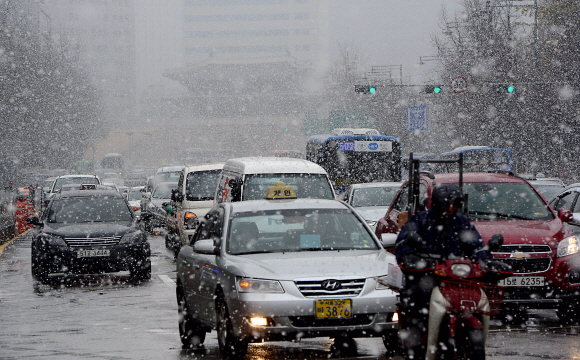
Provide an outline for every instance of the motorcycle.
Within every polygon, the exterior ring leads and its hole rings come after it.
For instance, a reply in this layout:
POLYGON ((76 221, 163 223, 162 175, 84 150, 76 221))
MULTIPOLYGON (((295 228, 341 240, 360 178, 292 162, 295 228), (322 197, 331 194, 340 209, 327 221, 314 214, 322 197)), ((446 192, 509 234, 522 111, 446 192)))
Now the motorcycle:
MULTIPOLYGON (((460 359, 485 360, 485 343, 489 327, 489 316, 498 313, 503 297, 504 287, 496 285, 499 280, 506 278, 513 274, 511 266, 496 260, 481 260, 477 263, 468 258, 458 259, 440 259, 421 256, 403 262, 400 266, 402 272, 408 276, 412 276, 418 272, 431 274, 437 281, 438 285, 433 288, 429 304, 429 315, 427 331, 427 337, 421 340, 427 360, 440 359, 460 359)), ((497 251, 503 243, 503 237, 497 233, 487 243, 491 251, 497 251)), ((411 320, 401 305, 399 311, 400 328, 405 330, 411 320)), ((407 241, 411 246, 420 249, 421 241, 417 236, 412 236, 407 241)))

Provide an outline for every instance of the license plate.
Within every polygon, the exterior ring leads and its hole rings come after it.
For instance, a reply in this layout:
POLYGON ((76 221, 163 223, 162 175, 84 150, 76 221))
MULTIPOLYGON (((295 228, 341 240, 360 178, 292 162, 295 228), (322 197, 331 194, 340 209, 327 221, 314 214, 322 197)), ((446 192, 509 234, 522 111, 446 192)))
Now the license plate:
POLYGON ((498 284, 500 286, 507 286, 528 287, 541 287, 545 285, 545 278, 542 276, 513 276, 499 281, 498 284))
POLYGON ((110 256, 110 250, 108 249, 100 249, 98 250, 81 250, 77 251, 77 258, 94 257, 106 257, 110 256))
POLYGON ((351 303, 351 299, 342 300, 335 299, 331 300, 317 300, 315 304, 316 318, 319 319, 348 318, 352 317, 351 303))

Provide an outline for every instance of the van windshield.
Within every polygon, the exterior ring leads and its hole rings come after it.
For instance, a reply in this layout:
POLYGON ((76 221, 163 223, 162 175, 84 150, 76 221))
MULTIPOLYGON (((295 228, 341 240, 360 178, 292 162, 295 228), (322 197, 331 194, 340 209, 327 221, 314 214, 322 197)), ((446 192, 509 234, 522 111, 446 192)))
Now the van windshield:
POLYGON ((186 197, 188 201, 196 201, 213 200, 215 195, 216 187, 221 172, 220 168, 216 170, 200 171, 192 172, 187 175, 186 190, 186 197))
POLYGON ((256 174, 252 175, 246 175, 243 186, 243 193, 242 200, 254 200, 263 199, 268 188, 274 185, 276 182, 281 181, 287 185, 292 186, 298 198, 334 199, 335 197, 329 182, 325 174, 256 174))
POLYGON ((548 206, 529 185, 522 183, 497 183, 465 183, 463 186, 464 193, 468 195, 468 209, 469 217, 475 220, 505 220, 509 219, 524 220, 552 220, 554 217, 548 206))

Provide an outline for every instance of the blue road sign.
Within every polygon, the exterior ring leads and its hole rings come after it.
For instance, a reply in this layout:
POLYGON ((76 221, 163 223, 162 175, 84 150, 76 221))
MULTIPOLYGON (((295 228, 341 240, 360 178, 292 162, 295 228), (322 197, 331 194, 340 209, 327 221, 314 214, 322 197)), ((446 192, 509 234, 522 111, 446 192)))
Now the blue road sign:
POLYGON ((428 130, 428 105, 419 105, 417 106, 407 106, 407 127, 409 131, 413 131, 418 130, 423 131, 428 130))

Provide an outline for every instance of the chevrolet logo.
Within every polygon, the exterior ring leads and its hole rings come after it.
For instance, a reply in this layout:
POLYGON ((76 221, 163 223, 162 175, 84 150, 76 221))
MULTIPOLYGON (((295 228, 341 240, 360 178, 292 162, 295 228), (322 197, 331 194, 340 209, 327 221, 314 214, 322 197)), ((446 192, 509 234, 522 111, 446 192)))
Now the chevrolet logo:
POLYGON ((510 255, 510 258, 514 258, 519 259, 529 258, 531 256, 529 255, 521 252, 517 252, 515 253, 510 255))

